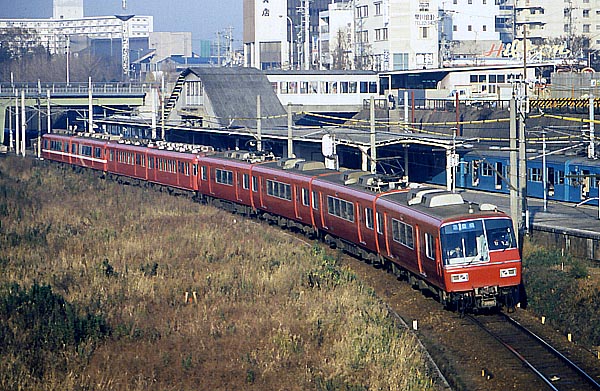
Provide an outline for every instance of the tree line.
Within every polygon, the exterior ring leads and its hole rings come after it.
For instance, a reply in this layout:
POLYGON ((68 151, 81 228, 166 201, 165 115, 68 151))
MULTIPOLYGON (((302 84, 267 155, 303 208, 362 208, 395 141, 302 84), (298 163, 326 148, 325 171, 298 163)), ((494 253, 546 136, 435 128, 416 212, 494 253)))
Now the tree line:
POLYGON ((67 67, 67 49, 60 50, 56 53, 52 53, 49 47, 44 45, 38 33, 33 29, 15 27, 6 29, 0 29, 0 82, 49 82, 66 82, 68 69, 70 82, 87 82, 90 76, 95 81, 120 81, 122 77, 120 52, 115 56, 100 55, 92 51, 90 44, 84 49, 77 51, 70 50, 67 67))

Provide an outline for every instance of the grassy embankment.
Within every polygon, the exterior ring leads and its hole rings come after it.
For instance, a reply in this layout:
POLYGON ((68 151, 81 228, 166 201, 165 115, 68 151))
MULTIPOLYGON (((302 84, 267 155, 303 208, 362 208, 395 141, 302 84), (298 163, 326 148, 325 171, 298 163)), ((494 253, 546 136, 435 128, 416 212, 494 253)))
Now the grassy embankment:
POLYGON ((432 390, 431 382, 424 373, 424 361, 412 336, 394 325, 381 301, 348 270, 341 267, 316 246, 306 244, 280 230, 191 202, 187 199, 105 181, 89 173, 77 174, 54 165, 6 156, 0 160, 0 390, 206 390, 221 389, 356 390, 371 389, 432 390))
POLYGON ((545 316, 551 324, 565 334, 572 333, 577 341, 591 348, 600 346, 600 290, 600 270, 597 264, 584 260, 575 259, 567 255, 563 256, 560 252, 542 248, 533 243, 528 243, 524 251, 523 271, 525 287, 527 294, 528 308, 541 316, 545 316))

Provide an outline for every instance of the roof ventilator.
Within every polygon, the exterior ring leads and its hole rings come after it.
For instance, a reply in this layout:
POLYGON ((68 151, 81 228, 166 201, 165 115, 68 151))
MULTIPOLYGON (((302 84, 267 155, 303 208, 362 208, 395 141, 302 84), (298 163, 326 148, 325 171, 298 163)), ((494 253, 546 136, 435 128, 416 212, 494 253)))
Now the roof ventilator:
POLYGON ((294 168, 300 171, 309 171, 316 170, 325 169, 325 166, 323 162, 313 161, 302 161, 295 163, 294 168))
POLYGON ((278 160, 277 165, 283 169, 284 170, 288 170, 294 168, 294 167, 298 162, 302 162, 306 160, 305 159, 299 158, 283 158, 278 160))
POLYGON ((422 204, 429 208, 444 206, 457 205, 461 205, 465 203, 461 195, 457 193, 445 192, 437 193, 430 193, 423 196, 422 204))
POLYGON ((348 170, 339 175, 341 176, 341 180, 344 184, 345 185, 350 185, 358 183, 359 180, 361 176, 369 175, 369 173, 365 171, 359 170, 348 170))
POLYGON ((409 190, 408 197, 407 201, 408 205, 415 205, 423 203, 423 197, 428 194, 431 194, 445 192, 445 190, 437 188, 427 187, 422 187, 409 190))

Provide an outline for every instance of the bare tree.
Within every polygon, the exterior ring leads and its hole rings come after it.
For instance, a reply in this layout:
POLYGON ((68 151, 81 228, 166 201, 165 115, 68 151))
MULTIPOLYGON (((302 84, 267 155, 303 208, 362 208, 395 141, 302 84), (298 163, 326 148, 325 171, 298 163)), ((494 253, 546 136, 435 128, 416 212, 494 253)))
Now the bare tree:
POLYGON ((347 70, 352 68, 352 63, 349 55, 350 51, 350 42, 348 42, 348 31, 344 31, 344 29, 339 29, 336 34, 336 39, 333 46, 333 51, 331 52, 332 60, 332 64, 331 69, 347 70))
MULTIPOLYGON (((35 30, 16 28, 0 30, 0 80, 8 81, 12 77, 14 81, 29 82, 35 82, 39 80, 43 82, 66 82, 67 63, 66 53, 51 54, 47 47, 43 46, 35 30)), ((69 74, 71 82, 86 82, 90 76, 95 81, 121 80, 122 76, 120 66, 120 59, 104 56, 93 55, 89 47, 81 52, 70 53, 69 62, 69 74)))

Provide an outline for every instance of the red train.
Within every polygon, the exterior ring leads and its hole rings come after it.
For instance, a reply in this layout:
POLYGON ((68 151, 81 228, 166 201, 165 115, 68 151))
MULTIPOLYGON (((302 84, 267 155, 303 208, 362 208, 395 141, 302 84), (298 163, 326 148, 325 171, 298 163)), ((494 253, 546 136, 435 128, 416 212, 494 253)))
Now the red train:
POLYGON ((414 286, 433 292, 445 306, 461 310, 475 310, 505 306, 512 307, 518 302, 521 279, 521 262, 510 218, 489 205, 480 206, 464 202, 461 195, 432 188, 400 188, 399 183, 386 181, 379 176, 358 171, 325 169, 322 163, 296 159, 266 160, 243 150, 217 154, 198 151, 178 152, 153 147, 129 145, 112 140, 49 134, 43 136, 42 158, 103 171, 127 180, 149 181, 172 189, 192 192, 202 199, 234 212, 258 216, 284 227, 300 230, 370 262, 387 267, 398 276, 407 278, 414 286))

